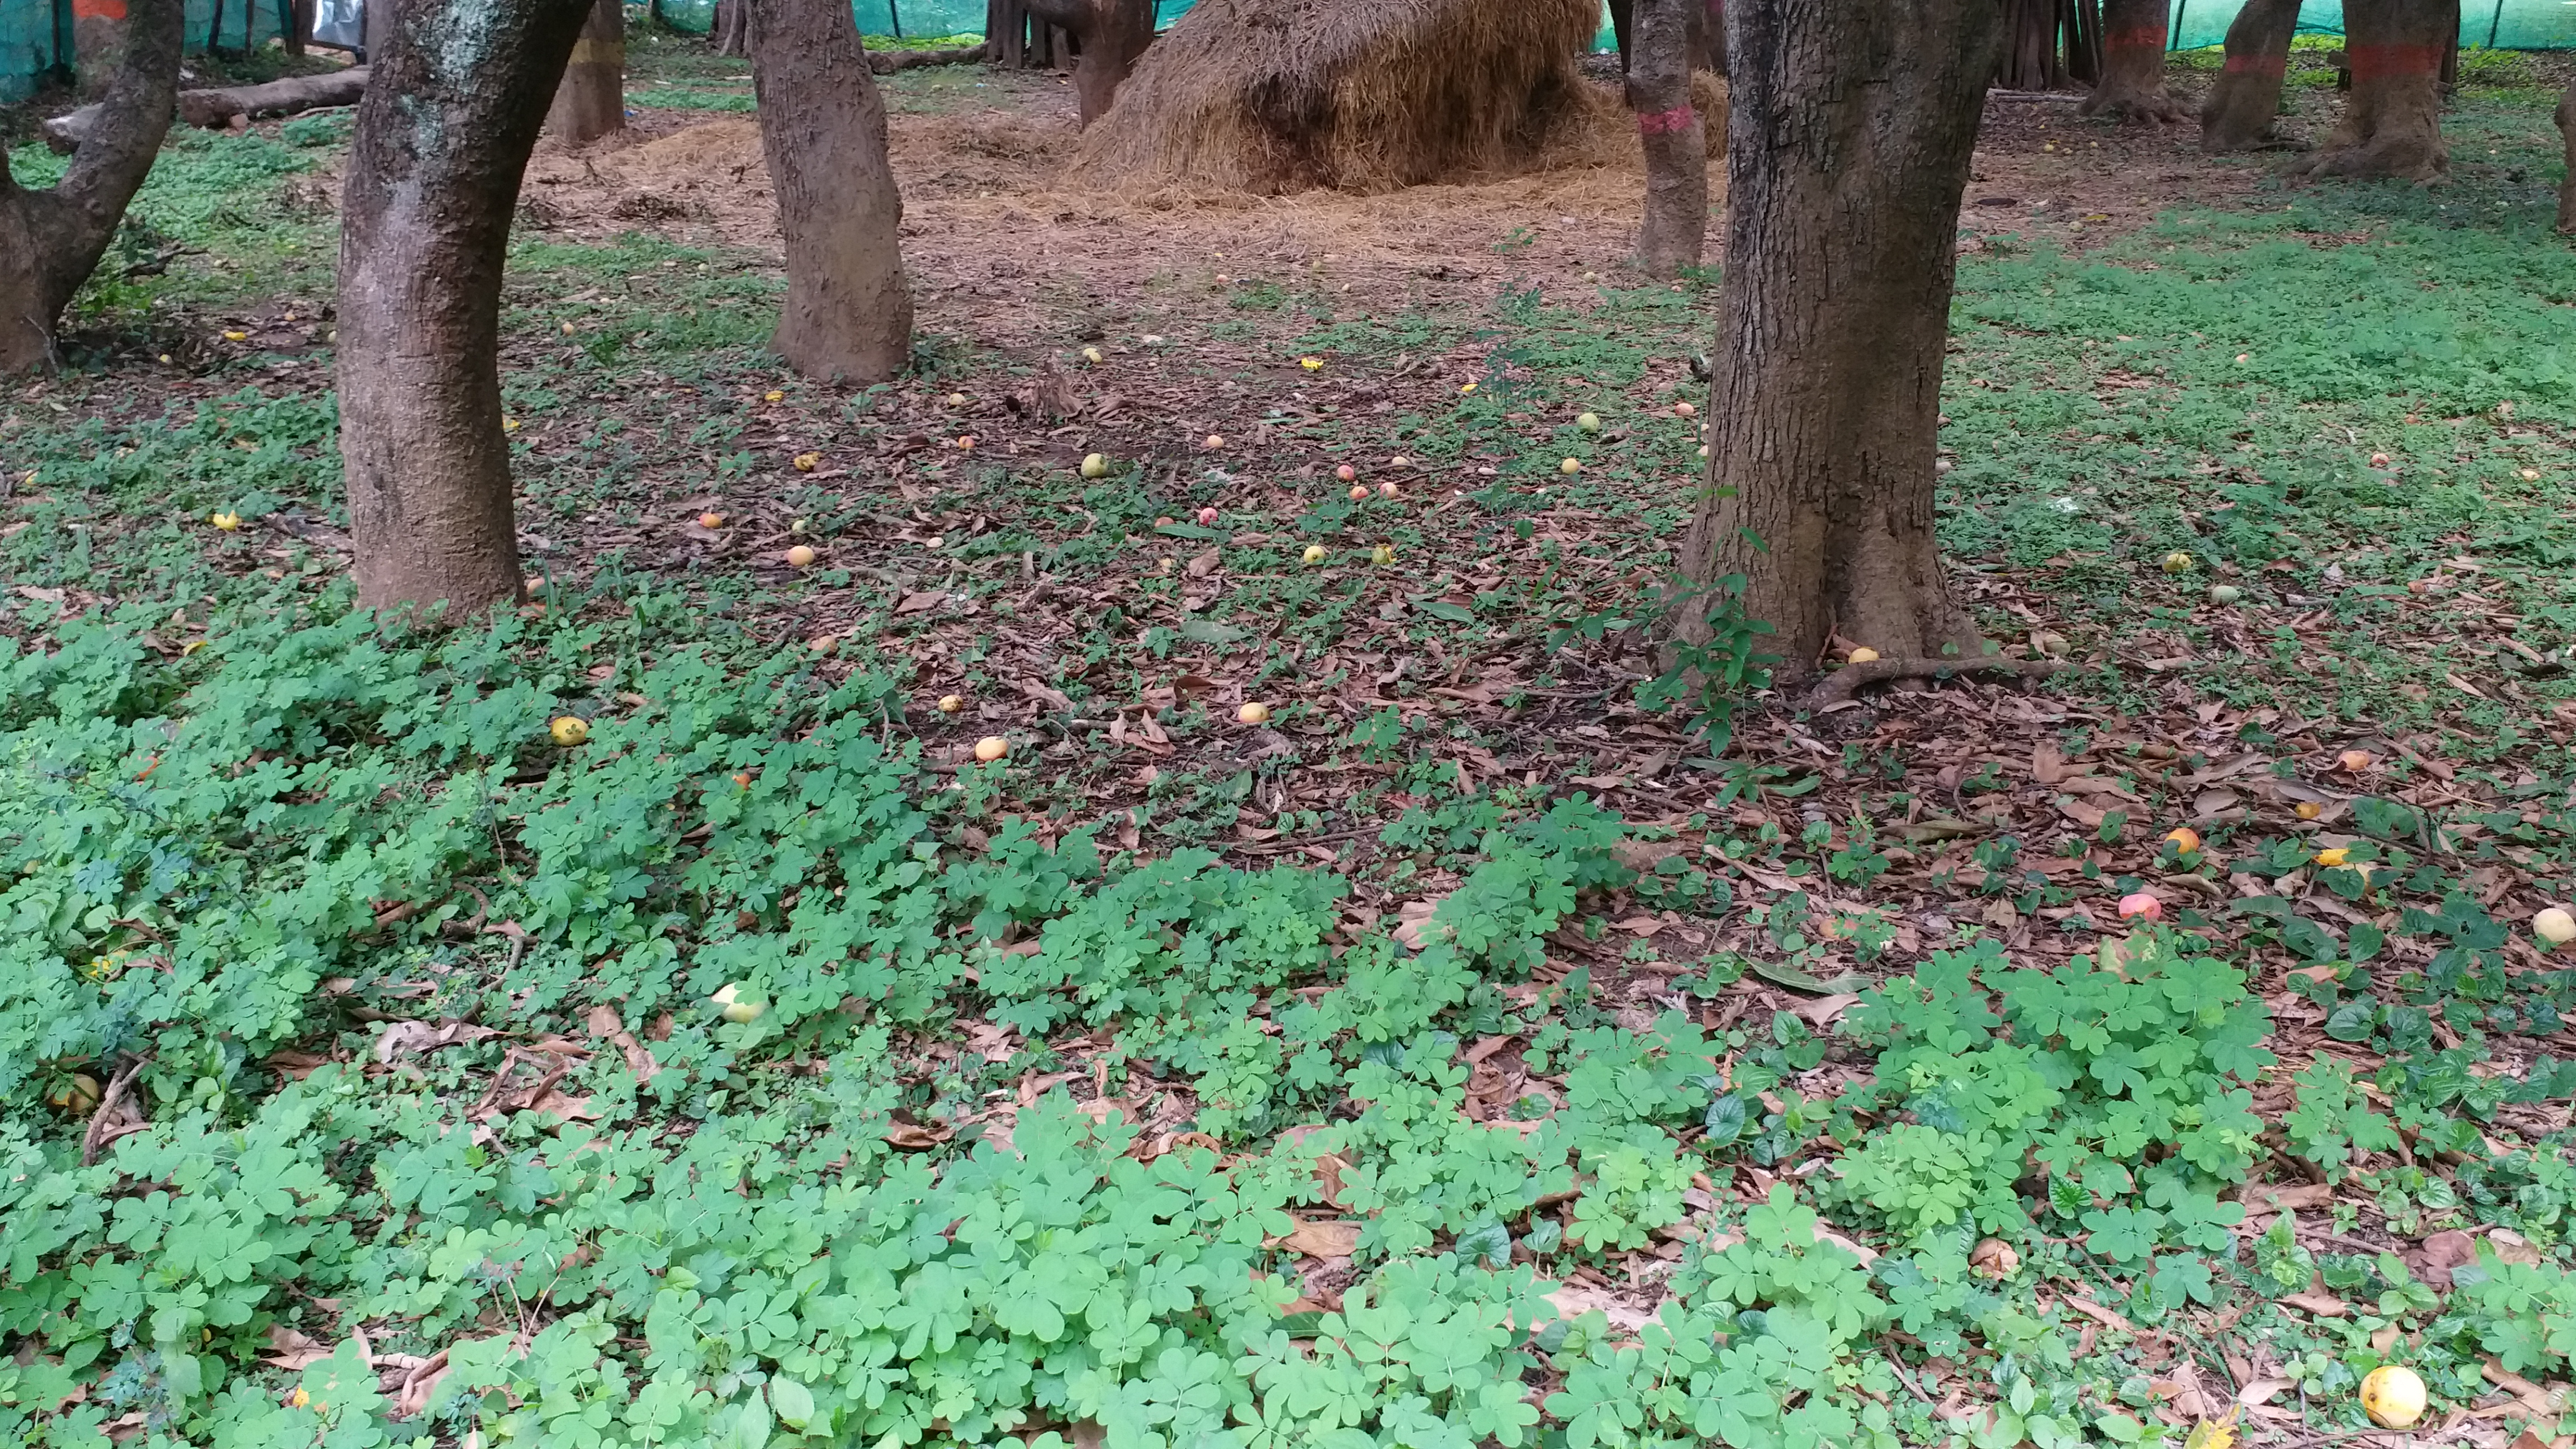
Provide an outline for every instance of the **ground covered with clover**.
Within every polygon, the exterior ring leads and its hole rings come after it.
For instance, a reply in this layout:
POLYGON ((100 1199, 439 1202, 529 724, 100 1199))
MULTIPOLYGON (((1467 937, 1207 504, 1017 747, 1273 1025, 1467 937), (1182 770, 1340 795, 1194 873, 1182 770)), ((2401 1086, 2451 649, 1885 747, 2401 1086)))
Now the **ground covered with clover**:
POLYGON ((859 394, 799 384, 759 350, 781 290, 738 64, 643 41, 632 143, 535 165, 505 304, 505 375, 537 605, 439 635, 393 636, 350 612, 329 393, 331 201, 346 123, 328 116, 174 141, 83 315, 78 370, 0 399, 10 593, 0 614, 0 1438, 37 1445, 870 1444, 1492 1446, 2370 1443, 2356 1385, 2382 1363, 2417 1370, 2433 1403, 2409 1444, 2556 1445, 2576 1346, 2573 977, 2530 922, 2571 895, 2573 252, 2552 235, 2550 91, 2484 64, 2446 121, 2457 176, 2442 189, 2280 188, 2261 166, 2077 122, 2067 104, 1997 100, 1964 224, 1940 519, 1958 587, 1995 638, 2071 661, 2045 685, 1921 681, 1812 716, 1758 684, 1698 692, 1655 674, 1649 602, 1688 511, 1713 285, 1638 286, 1617 268, 1629 183, 1578 169, 1363 201, 1092 197, 1058 176, 1071 104, 1054 84, 935 69, 889 79, 925 335, 918 377, 859 394))

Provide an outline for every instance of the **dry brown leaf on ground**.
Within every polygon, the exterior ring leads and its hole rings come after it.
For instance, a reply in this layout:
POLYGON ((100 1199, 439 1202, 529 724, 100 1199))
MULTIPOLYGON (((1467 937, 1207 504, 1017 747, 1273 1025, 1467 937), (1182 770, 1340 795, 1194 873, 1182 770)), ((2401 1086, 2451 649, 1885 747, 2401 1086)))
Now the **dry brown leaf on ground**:
POLYGON ((297 1330, 282 1324, 272 1324, 269 1333, 269 1349, 261 1357, 264 1362, 288 1371, 299 1371, 310 1364, 330 1357, 333 1350, 297 1330))
POLYGON ((399 1058, 427 1053, 450 1045, 473 1042, 498 1035, 496 1030, 460 1021, 436 1023, 404 1020, 388 1022, 373 1044, 372 1053, 380 1064, 391 1065, 399 1058))
POLYGON ((2422 1241, 2417 1269, 2419 1278, 2434 1289, 2447 1289, 2452 1285, 2452 1269, 2475 1262, 2478 1256, 2476 1240, 2472 1234, 2457 1230, 2444 1230, 2427 1236, 2422 1241))
POLYGON ((639 1086, 649 1082, 660 1069, 657 1061, 638 1039, 626 1030, 616 1009, 602 1002, 591 1007, 586 1018, 587 1029, 594 1035, 609 1042, 618 1049, 639 1086))
POLYGON ((1594 1310, 1602 1312, 1612 1327, 1632 1334, 1654 1319, 1654 1313, 1641 1310, 1626 1300, 1601 1289, 1579 1284, 1567 1284, 1546 1297, 1565 1319, 1574 1319, 1594 1310))
POLYGON ((2318 1288, 2285 1295, 2278 1301, 2319 1317, 2341 1318, 2350 1315, 2350 1304, 2318 1288))
POLYGON ((954 1134, 953 1129, 945 1126, 933 1128, 910 1122, 895 1121, 888 1124, 882 1139, 898 1150, 909 1151, 928 1150, 950 1139, 954 1134))
POLYGON ((1290 1233, 1274 1241, 1297 1253, 1320 1258, 1346 1258, 1354 1253, 1361 1234, 1362 1224, 1352 1220, 1317 1220, 1300 1222, 1290 1233))

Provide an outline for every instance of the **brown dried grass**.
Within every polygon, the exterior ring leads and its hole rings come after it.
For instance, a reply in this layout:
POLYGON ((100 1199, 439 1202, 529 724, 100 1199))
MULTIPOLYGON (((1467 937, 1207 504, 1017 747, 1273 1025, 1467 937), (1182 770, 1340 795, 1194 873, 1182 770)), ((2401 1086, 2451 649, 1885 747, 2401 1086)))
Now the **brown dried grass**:
POLYGON ((1094 185, 1277 194, 1319 188, 1367 194, 1520 167, 1541 152, 1582 101, 1576 58, 1599 22, 1597 0, 1202 0, 1150 49, 1112 108, 1084 137, 1078 163, 1094 185))

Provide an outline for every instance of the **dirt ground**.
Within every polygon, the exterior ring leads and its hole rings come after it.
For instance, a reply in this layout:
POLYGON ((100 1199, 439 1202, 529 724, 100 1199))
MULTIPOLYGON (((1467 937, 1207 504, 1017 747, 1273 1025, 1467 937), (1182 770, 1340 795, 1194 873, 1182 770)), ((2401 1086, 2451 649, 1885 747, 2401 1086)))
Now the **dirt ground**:
MULTIPOLYGON (((1626 264, 1638 225, 1643 173, 1611 85, 1595 80, 1592 111, 1526 172, 1375 196, 1124 193, 1089 189, 1069 174, 1077 124, 1071 90, 1049 75, 991 71, 974 84, 975 102, 936 111, 894 110, 889 134, 906 201, 905 235, 926 327, 978 332, 991 345, 1029 345, 1058 325, 1042 307, 995 312, 990 299, 1048 287, 1085 312, 1115 309, 1144 289, 1256 267, 1298 266, 1305 281, 1378 309, 1420 299, 1428 288, 1450 303, 1549 273, 1613 275, 1626 264)), ((2222 204, 2263 187, 2270 171, 2263 158, 2203 158, 2192 127, 2113 130, 2076 117, 2077 94, 1999 93, 1989 104, 1963 221, 1985 233, 2016 232, 2074 248, 2111 239, 2177 204, 2222 204)), ((544 147, 529 168, 525 218, 564 240, 601 240, 639 228, 687 244, 718 243, 778 255, 775 218, 755 121, 746 114, 644 110, 628 133, 579 153, 544 147)), ((2320 131, 2335 98, 2293 98, 2318 116, 2290 128, 2320 131)), ((1723 251, 1723 214, 1712 219, 1710 261, 1723 251)))

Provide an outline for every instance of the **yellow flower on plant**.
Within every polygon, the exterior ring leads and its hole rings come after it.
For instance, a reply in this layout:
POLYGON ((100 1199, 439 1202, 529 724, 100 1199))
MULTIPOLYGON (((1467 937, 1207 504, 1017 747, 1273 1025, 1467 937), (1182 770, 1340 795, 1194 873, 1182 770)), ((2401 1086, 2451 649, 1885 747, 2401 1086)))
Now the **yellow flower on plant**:
POLYGON ((2327 867, 2341 867, 2347 864, 2349 857, 2348 849, 2342 848, 2331 848, 2319 852, 2315 858, 2317 864, 2327 867))

